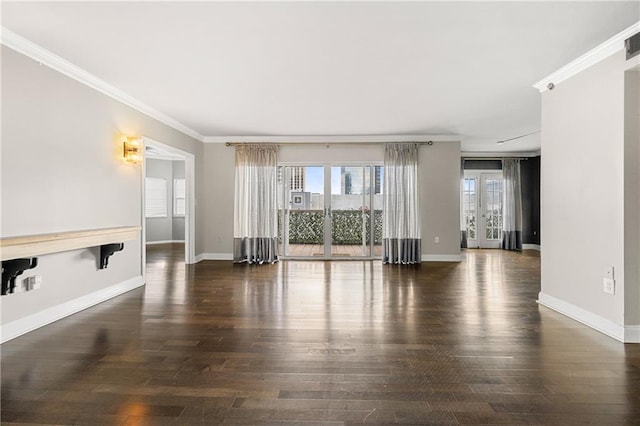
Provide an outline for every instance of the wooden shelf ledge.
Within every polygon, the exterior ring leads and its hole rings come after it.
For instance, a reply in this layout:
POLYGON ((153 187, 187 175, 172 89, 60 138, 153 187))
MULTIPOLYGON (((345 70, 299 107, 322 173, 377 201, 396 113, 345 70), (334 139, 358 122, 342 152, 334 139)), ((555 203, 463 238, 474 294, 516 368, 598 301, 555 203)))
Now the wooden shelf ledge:
POLYGON ((136 239, 141 228, 140 226, 109 228, 90 230, 34 235, 4 238, 0 239, 0 252, 2 261, 22 258, 29 258, 41 255, 67 251, 72 250, 123 242, 136 239))

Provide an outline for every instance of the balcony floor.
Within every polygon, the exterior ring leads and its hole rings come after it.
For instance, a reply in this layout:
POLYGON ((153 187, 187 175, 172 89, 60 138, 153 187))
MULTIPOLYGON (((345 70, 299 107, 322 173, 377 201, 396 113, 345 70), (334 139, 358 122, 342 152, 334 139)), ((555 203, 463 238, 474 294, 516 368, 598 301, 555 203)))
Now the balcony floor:
MULTIPOLYGON (((297 257, 322 257, 324 254, 324 244, 289 244, 289 250, 286 256, 297 257)), ((363 253, 361 245, 332 245, 331 250, 331 255, 339 258, 362 257, 369 257, 368 248, 366 250, 364 255, 363 253)), ((382 257, 382 245, 375 245, 373 249, 374 251, 373 257, 382 257)), ((282 245, 278 251, 282 254, 282 245)))

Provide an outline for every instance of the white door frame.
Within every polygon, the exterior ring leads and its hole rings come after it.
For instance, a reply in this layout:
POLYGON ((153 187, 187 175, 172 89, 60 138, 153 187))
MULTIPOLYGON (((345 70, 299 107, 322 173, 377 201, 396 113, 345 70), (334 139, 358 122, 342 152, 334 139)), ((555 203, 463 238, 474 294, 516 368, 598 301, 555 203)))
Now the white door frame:
POLYGON ((141 194, 142 238, 142 274, 146 281, 145 273, 146 265, 146 233, 145 200, 146 154, 145 150, 146 146, 151 146, 172 154, 182 157, 185 162, 185 187, 186 191, 185 222, 185 264, 191 264, 196 263, 195 260, 195 156, 190 153, 147 137, 142 136, 143 154, 142 178, 141 187, 142 189, 141 194))

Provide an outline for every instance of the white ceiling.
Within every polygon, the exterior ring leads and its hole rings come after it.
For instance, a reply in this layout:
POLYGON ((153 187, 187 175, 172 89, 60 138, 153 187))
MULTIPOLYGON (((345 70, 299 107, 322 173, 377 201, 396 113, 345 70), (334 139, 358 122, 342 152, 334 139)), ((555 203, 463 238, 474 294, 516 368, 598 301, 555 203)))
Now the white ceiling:
POLYGON ((280 2, 211 2, 70 2, 2 2, 2 26, 58 55, 205 136, 396 135, 437 134, 461 135, 465 151, 529 151, 539 149, 539 133, 500 145, 495 142, 540 130, 540 95, 531 85, 640 19, 639 2, 389 2, 280 2))

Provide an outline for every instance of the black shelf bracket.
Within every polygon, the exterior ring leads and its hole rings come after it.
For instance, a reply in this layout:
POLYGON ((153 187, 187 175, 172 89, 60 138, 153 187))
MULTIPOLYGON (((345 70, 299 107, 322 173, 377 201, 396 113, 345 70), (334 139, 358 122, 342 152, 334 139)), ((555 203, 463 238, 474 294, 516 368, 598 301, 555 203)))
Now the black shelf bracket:
POLYGON ((16 285, 15 282, 16 278, 26 270, 35 268, 38 263, 38 258, 23 258, 21 259, 15 259, 2 261, 2 280, 1 295, 6 295, 10 293, 13 293, 16 285))
POLYGON ((100 269, 106 269, 108 265, 108 261, 109 257, 113 255, 116 252, 122 251, 124 247, 124 243, 114 243, 110 244, 100 245, 100 269))

